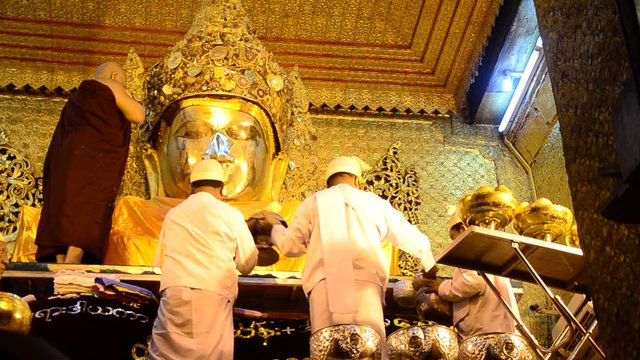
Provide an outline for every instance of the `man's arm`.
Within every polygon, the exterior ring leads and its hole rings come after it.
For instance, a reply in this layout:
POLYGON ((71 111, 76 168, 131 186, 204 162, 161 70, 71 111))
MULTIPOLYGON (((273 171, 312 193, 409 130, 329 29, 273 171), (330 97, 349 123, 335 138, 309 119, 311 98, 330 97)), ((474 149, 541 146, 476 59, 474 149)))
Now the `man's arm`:
POLYGON ((391 204, 383 200, 385 204, 383 204, 382 208, 384 216, 387 222, 388 227, 386 237, 392 244, 418 258, 421 262, 425 271, 429 271, 435 267, 435 261, 432 253, 430 241, 427 236, 422 233, 419 229, 407 221, 403 214, 391 206, 391 204))
POLYGON ((439 286, 437 292, 441 298, 450 301, 458 301, 469 298, 484 291, 486 284, 480 275, 476 271, 456 269, 452 280, 444 280, 439 286))
POLYGON ((307 246, 306 242, 310 239, 310 228, 312 212, 310 208, 316 204, 307 199, 298 208, 291 223, 287 229, 283 226, 278 218, 265 211, 265 219, 272 224, 271 237, 271 241, 280 251, 284 255, 290 257, 297 257, 302 256, 306 252, 307 246))
POLYGON ((130 122, 137 123, 141 123, 145 118, 145 112, 144 107, 129 95, 123 85, 115 80, 100 78, 101 79, 96 79, 109 87, 114 95, 118 108, 130 122))

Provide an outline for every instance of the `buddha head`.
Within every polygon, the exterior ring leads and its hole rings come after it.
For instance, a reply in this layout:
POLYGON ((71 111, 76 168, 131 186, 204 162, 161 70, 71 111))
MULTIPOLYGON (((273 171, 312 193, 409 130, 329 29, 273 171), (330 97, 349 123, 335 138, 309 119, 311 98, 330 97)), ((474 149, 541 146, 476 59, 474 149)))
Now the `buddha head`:
POLYGON ((159 194, 171 197, 186 197, 190 190, 188 178, 192 167, 201 159, 214 158, 223 165, 227 179, 222 193, 226 200, 276 200, 287 170, 294 167, 283 150, 287 145, 287 134, 294 134, 304 121, 308 103, 305 90, 296 71, 286 74, 250 29, 248 18, 238 0, 203 0, 202 6, 189 31, 169 52, 161 62, 153 66, 146 75, 145 83, 148 126, 142 135, 150 140, 154 153, 158 176, 159 194))
POLYGON ((200 160, 209 158, 218 160, 222 165, 227 179, 223 192, 224 199, 247 200, 267 200, 271 198, 273 176, 281 173, 281 168, 286 165, 286 159, 277 146, 276 136, 266 113, 259 106, 243 99, 235 97, 220 98, 194 97, 177 101, 166 114, 168 118, 154 138, 160 169, 160 175, 165 194, 172 197, 186 197, 190 192, 189 175, 193 166, 200 160))

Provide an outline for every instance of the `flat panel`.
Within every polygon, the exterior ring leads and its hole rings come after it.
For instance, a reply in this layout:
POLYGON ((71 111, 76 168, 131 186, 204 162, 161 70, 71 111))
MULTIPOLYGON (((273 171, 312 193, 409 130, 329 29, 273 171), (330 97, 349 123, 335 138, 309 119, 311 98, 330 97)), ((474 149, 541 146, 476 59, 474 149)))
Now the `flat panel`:
POLYGON ((588 293, 586 278, 584 257, 581 249, 543 241, 495 230, 471 226, 449 246, 435 257, 437 263, 481 271, 492 274, 534 283, 534 279, 516 253, 514 246, 519 248, 538 274, 548 286, 575 292, 588 293))

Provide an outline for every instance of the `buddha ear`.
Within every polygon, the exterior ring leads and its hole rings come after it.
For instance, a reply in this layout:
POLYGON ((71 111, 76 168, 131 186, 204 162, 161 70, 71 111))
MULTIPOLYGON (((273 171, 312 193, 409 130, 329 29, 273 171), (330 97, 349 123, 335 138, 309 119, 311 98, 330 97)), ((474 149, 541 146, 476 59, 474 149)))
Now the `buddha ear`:
POLYGON ((272 162, 271 171, 271 177, 270 181, 271 185, 271 200, 275 201, 279 201, 279 195, 282 188, 287 171, 289 161, 289 157, 285 152, 280 152, 274 159, 272 162))
POLYGON ((149 189, 150 199, 158 196, 164 196, 164 191, 161 179, 160 167, 160 163, 158 155, 155 151, 146 151, 143 156, 143 161, 145 169, 147 183, 149 189))

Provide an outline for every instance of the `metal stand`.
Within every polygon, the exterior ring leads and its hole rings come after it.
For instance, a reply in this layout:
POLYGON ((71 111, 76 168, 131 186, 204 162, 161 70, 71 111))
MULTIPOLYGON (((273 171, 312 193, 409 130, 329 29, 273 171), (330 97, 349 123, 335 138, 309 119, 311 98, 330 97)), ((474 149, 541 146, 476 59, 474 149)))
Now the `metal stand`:
POLYGON ((597 324, 596 320, 586 329, 576 318, 559 296, 552 292, 547 283, 553 283, 556 287, 572 291, 587 292, 586 281, 584 274, 584 262, 581 250, 499 231, 471 226, 446 249, 436 256, 436 262, 478 271, 489 287, 496 295, 517 324, 517 328, 541 359, 547 359, 569 341, 575 332, 579 332, 582 337, 576 348, 568 358, 573 359, 580 348, 588 343, 603 360, 606 356, 591 335, 597 324), (484 272, 536 283, 541 286, 545 294, 569 325, 548 349, 541 346, 514 312, 495 286, 484 272), (538 272, 543 269, 543 276, 538 272), (540 268, 537 272, 535 264, 540 268), (537 263, 532 264, 531 258, 537 263))

